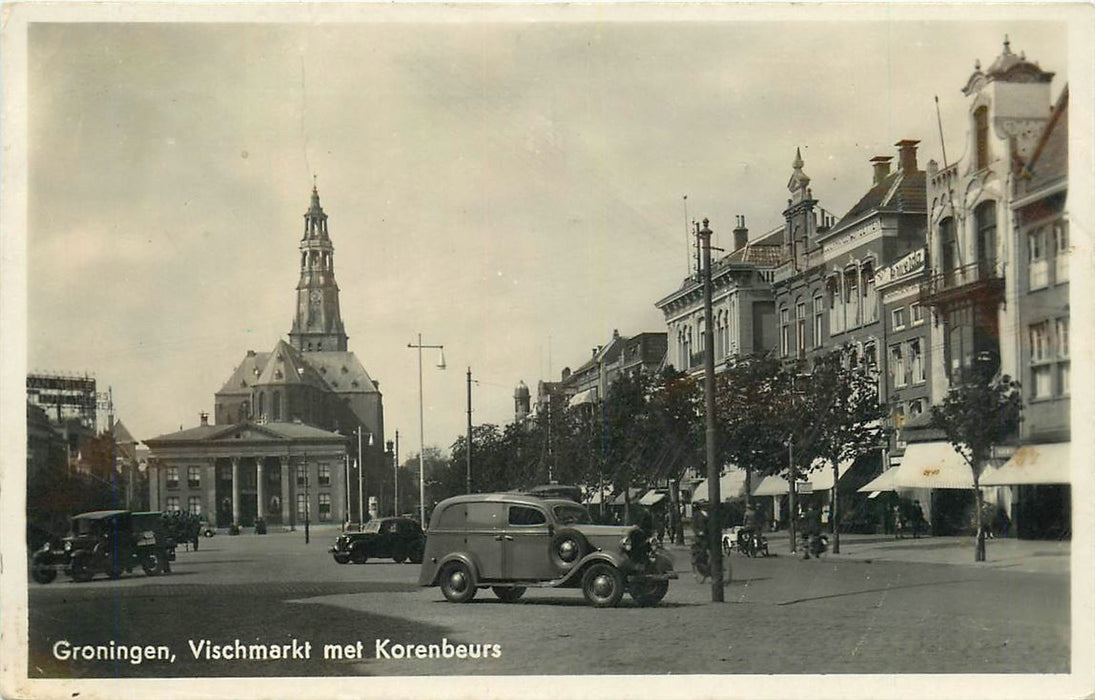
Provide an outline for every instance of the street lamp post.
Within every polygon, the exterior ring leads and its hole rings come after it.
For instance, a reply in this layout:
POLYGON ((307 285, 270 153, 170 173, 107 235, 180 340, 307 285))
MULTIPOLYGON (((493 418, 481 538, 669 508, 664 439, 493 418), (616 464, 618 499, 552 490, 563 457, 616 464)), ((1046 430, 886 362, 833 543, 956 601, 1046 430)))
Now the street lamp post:
POLYGON ((304 467, 305 503, 305 540, 306 544, 310 544, 310 510, 309 471, 307 459, 307 453, 304 453, 303 459, 304 463, 304 467))
POLYGON ((399 431, 395 430, 395 440, 393 458, 393 500, 394 510, 393 515, 398 516, 399 514, 398 478, 399 474, 399 431))
POLYGON ((420 523, 424 529, 426 525, 425 514, 424 461, 424 412, 423 387, 422 350, 426 348, 439 350, 441 354, 437 365, 438 369, 445 369, 443 350, 444 345, 423 345, 421 332, 417 335, 418 343, 408 343, 407 347, 417 349, 418 353, 418 360, 420 437, 419 468, 420 523))
POLYGON ((467 429, 466 452, 466 491, 469 495, 472 491, 471 486, 472 452, 472 375, 470 365, 467 370, 467 429))

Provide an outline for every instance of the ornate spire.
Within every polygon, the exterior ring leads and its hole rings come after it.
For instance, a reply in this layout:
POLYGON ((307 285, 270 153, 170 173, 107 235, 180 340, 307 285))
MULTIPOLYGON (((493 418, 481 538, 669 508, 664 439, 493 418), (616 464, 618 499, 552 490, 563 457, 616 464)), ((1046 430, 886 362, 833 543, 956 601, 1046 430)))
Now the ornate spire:
POLYGON ((796 147, 796 155, 792 164, 793 172, 788 183, 788 188, 792 193, 806 189, 811 179, 803 172, 804 162, 801 155, 801 149, 796 147))
POLYGON ((328 218, 321 206, 317 187, 314 178, 310 206, 304 215, 305 229, 300 245, 300 280, 297 286, 297 305, 289 341, 299 351, 347 351, 347 340, 340 314, 338 287, 334 276, 334 249, 328 234, 328 218))

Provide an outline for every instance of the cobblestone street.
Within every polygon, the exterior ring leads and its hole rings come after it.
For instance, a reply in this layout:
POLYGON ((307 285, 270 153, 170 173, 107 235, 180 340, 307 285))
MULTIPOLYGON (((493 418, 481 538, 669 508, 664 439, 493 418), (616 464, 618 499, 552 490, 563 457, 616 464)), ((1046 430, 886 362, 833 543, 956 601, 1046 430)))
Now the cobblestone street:
POLYGON ((661 606, 639 609, 628 599, 617 609, 591 610, 577 590, 533 589, 516 603, 502 603, 486 590, 465 606, 446 603, 438 590, 416 588, 418 567, 374 560, 360 566, 335 564, 325 550, 335 532, 315 532, 309 546, 299 532, 205 539, 199 552, 181 552, 171 575, 152 578, 137 575, 76 585, 63 578, 48 586, 30 584, 31 677, 86 676, 541 674, 1061 673, 1070 670, 1068 543, 993 542, 986 565, 974 565, 968 543, 955 539, 888 541, 878 538, 842 537, 842 554, 806 562, 788 554, 786 538, 772 537, 772 558, 750 559, 731 554, 734 575, 723 605, 710 603, 710 585, 693 579, 684 548, 672 548, 680 575, 661 606), (313 659, 291 663, 195 661, 186 640, 201 638, 220 643, 310 640, 315 644, 364 642, 364 660, 313 659), (167 644, 178 655, 175 664, 63 663, 51 657, 51 645, 59 638, 82 644, 167 644), (374 658, 376 643, 440 643, 443 638, 453 643, 500 644, 501 658, 410 660, 374 658))

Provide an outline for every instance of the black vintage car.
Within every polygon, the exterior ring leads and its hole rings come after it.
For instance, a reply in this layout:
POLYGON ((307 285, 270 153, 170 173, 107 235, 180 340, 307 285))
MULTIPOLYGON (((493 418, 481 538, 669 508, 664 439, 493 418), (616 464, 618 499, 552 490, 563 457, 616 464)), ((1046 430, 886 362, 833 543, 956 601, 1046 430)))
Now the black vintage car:
POLYGON ((367 522, 360 532, 342 534, 336 539, 335 543, 329 550, 338 564, 350 563, 359 564, 365 563, 369 558, 390 558, 399 564, 408 560, 416 564, 421 564, 425 545, 426 536, 418 522, 409 518, 397 517, 376 518, 367 522))
POLYGON ((78 582, 88 581, 97 573, 104 573, 111 578, 117 578, 139 566, 150 576, 170 571, 166 542, 156 537, 155 529, 146 518, 134 518, 133 512, 122 510, 104 510, 79 514, 71 518, 71 532, 59 543, 47 543, 33 555, 31 563, 31 577, 38 583, 51 583, 59 572, 65 572, 78 582))

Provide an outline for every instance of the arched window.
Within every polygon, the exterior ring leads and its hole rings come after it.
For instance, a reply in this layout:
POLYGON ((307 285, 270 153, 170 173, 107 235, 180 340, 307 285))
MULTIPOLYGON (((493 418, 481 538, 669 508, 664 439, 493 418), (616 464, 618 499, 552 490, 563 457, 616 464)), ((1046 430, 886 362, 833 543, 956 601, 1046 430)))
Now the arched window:
POLYGON ((272 395, 271 410, 272 416, 272 420, 277 421, 281 420, 281 395, 280 391, 275 390, 272 395))
POLYGON ((939 240, 940 256, 939 267, 942 272, 948 272, 956 268, 958 257, 958 252, 955 225, 955 220, 951 217, 947 217, 940 222, 939 227, 939 240))
POLYGON ((260 392, 258 396, 258 415, 260 418, 264 416, 265 410, 265 396, 264 392, 260 392))
POLYGON ((981 169, 987 167, 991 156, 989 146, 988 106, 981 106, 974 111, 974 126, 976 142, 975 147, 976 164, 976 169, 981 169))
POLYGON ((990 273, 995 266, 996 256, 996 202, 989 201, 981 204, 975 209, 975 218, 977 234, 977 259, 981 273, 990 273))

